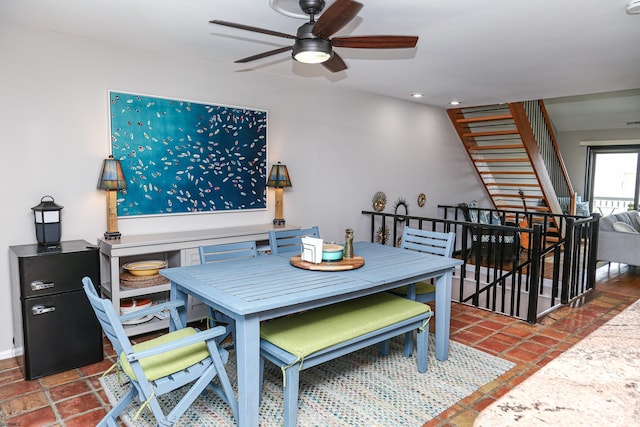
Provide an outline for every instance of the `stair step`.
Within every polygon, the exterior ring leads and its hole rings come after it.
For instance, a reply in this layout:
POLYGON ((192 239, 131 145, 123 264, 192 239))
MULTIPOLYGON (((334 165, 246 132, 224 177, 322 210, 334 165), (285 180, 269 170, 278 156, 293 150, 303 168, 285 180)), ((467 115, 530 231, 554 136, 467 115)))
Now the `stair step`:
MULTIPOLYGON (((528 219, 534 223, 543 224, 546 220, 548 223, 551 219, 546 216, 539 215, 535 212, 526 212, 522 209, 522 205, 517 209, 512 210, 519 212, 519 220, 523 220, 523 214, 529 215, 528 219)), ((511 213, 507 213, 505 217, 511 220, 515 219, 515 214, 511 213)))
POLYGON ((516 183, 485 183, 486 186, 493 186, 514 187, 527 187, 529 188, 533 187, 540 188, 539 184, 516 183))
MULTIPOLYGON (((497 197, 501 197, 519 199, 523 197, 517 193, 491 193, 492 196, 497 197)), ((540 195, 524 195, 524 198, 529 199, 545 200, 544 199, 544 197, 540 195)))
MULTIPOLYGON (((550 211, 549 207, 543 206, 527 206, 527 210, 534 210, 540 212, 548 212, 550 211)), ((506 204, 504 205, 496 205, 497 208, 512 209, 522 209, 522 205, 514 205, 506 204)))
POLYGON ((467 123, 472 123, 488 121, 505 120, 513 119, 513 116, 510 114, 505 114, 503 115, 488 116, 465 118, 457 119, 456 122, 464 124, 467 123))
POLYGON ((529 162, 529 158, 510 158, 488 159, 484 158, 486 159, 473 159, 474 162, 478 162, 497 163, 521 162, 529 162))
MULTIPOLYGON (((549 240, 553 238, 556 243, 559 239, 558 236, 559 232, 558 228, 552 225, 548 225, 546 230, 547 236, 546 236, 548 241, 549 240)), ((515 224, 515 219, 514 217, 510 217, 507 215, 504 221, 508 224, 515 224)), ((527 226, 522 228, 533 228, 533 225, 527 224, 527 226)), ((517 220, 521 223, 524 218, 520 218, 517 220)))
POLYGON ((503 130, 499 131, 481 132, 477 132, 463 133, 463 137, 467 138, 472 137, 470 138, 481 136, 488 136, 511 135, 518 135, 519 131, 516 129, 512 130, 503 130))
POLYGON ((497 175, 535 175, 534 171, 530 170, 532 171, 479 171, 480 174, 497 175))
POLYGON ((479 146, 469 147, 469 151, 493 150, 519 149, 523 149, 525 145, 519 144, 512 144, 510 145, 499 145, 483 146, 479 146))

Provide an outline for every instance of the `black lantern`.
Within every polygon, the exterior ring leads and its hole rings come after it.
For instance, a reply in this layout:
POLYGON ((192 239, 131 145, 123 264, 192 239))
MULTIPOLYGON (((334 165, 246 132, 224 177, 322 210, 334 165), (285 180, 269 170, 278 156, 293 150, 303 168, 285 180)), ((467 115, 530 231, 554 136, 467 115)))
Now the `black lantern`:
POLYGON ((52 196, 43 196, 39 205, 30 208, 34 211, 34 217, 37 241, 39 245, 55 245, 59 244, 61 237, 61 211, 63 207, 56 204, 52 196))

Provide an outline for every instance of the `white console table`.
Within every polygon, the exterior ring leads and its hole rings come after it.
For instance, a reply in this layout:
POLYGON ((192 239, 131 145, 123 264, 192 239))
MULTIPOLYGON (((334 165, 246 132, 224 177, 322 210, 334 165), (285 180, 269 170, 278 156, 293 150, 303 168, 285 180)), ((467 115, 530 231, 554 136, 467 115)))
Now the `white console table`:
MULTIPOLYGON (((273 230, 287 230, 301 228, 289 225, 275 228, 272 224, 254 225, 213 229, 125 236, 115 240, 98 239, 100 255, 100 278, 102 295, 112 300, 116 312, 120 312, 120 303, 123 299, 144 297, 156 302, 169 299, 170 284, 168 281, 162 284, 141 288, 128 288, 121 285, 120 278, 125 263, 147 260, 165 260, 169 267, 185 266, 199 264, 199 255, 198 248, 203 245, 222 244, 255 240, 259 246, 268 247, 268 231, 273 230)), ((168 327, 168 319, 153 319, 140 323, 125 326, 128 336, 136 335, 168 327)), ((207 307, 199 301, 190 299, 188 305, 188 321, 201 319, 207 317, 207 307)))

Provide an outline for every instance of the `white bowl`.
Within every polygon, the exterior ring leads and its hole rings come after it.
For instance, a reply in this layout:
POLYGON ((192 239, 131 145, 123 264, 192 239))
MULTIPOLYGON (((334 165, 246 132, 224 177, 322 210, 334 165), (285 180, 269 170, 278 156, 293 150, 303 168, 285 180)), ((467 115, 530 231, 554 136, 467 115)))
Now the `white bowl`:
POLYGON ((126 314, 134 312, 151 306, 153 302, 149 299, 143 298, 145 299, 134 299, 122 300, 120 310, 122 314, 126 314))
POLYGON ((138 276, 145 276, 158 274, 159 269, 167 267, 167 262, 160 260, 149 260, 147 261, 132 262, 123 265, 122 268, 128 271, 130 274, 138 276))

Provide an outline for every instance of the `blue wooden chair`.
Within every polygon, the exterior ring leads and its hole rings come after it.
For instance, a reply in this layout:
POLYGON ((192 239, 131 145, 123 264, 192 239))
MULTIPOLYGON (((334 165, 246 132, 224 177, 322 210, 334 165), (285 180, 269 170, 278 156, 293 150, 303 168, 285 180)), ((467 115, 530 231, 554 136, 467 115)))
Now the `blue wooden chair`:
POLYGON ((319 238, 320 236, 318 225, 310 228, 294 230, 273 230, 269 231, 269 240, 270 250, 272 255, 278 255, 279 253, 300 252, 301 248, 302 237, 312 237, 319 238))
MULTIPOLYGON (((237 259, 248 258, 257 256, 256 241, 234 243, 200 246, 199 251, 200 260, 201 264, 227 261, 237 259)), ((220 344, 230 335, 235 332, 235 324, 233 319, 209 307, 209 317, 212 321, 213 325, 225 324, 225 333, 216 338, 216 342, 220 344)))
MULTIPOLYGON (((451 257, 453 253, 455 240, 455 233, 451 232, 447 233, 424 230, 408 227, 404 227, 401 244, 402 249, 410 250, 447 257, 451 257)), ((435 300, 435 286, 430 282, 421 281, 416 283, 416 301, 423 302, 430 302, 435 300)), ((403 287, 393 290, 393 292, 400 295, 407 295, 407 288, 403 287)))
MULTIPOLYGON (((404 227, 402 239, 400 248, 410 250, 447 257, 451 257, 453 253, 455 240, 455 233, 451 232, 447 233, 424 230, 408 227, 404 227)), ((414 300, 423 303, 435 301, 435 285, 430 281, 420 281, 415 284, 416 288, 416 292, 414 300)), ((413 350, 413 338, 412 334, 407 333, 405 337, 405 354, 410 354, 413 350)), ((395 294, 409 297, 407 285, 390 291, 395 294)))
POLYGON ((212 262, 223 261, 253 257, 257 256, 256 241, 249 241, 247 242, 243 242, 224 244, 220 244, 204 246, 199 246, 199 255, 201 264, 212 262))
POLYGON ((172 426, 179 419, 206 387, 210 387, 219 397, 229 405, 236 420, 238 420, 238 405, 224 366, 228 355, 226 351, 218 349, 215 338, 224 332, 224 328, 220 327, 201 332, 191 327, 183 328, 176 307, 183 306, 182 302, 167 302, 121 316, 117 315, 111 301, 99 297, 90 278, 84 276, 82 280, 84 290, 107 338, 110 340, 117 355, 119 368, 125 373, 132 385, 130 390, 107 414, 97 426, 117 427, 117 418, 129 405, 137 395, 142 404, 141 411, 146 405, 150 408, 159 426, 172 426), (170 320, 175 327, 175 331, 133 346, 127 336, 122 323, 132 319, 164 311, 169 310, 170 320), (168 414, 164 413, 159 404, 157 397, 191 383, 191 387, 168 414), (212 382, 216 376, 220 379, 220 386, 212 382))

